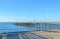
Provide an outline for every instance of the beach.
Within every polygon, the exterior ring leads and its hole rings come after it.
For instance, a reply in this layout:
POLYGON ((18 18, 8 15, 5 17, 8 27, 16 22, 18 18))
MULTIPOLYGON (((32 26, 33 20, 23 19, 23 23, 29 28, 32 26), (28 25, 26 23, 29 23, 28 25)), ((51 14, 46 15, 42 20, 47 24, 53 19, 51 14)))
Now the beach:
POLYGON ((45 37, 49 39, 60 39, 60 29, 56 29, 56 30, 44 31, 39 31, 31 32, 32 33, 36 33, 34 34, 39 35, 45 37))

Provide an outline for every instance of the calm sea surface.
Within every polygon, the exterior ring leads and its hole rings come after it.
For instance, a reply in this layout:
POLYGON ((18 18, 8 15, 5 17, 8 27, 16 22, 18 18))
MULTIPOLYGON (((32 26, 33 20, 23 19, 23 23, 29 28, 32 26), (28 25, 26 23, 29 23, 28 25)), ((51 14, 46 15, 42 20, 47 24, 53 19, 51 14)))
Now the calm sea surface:
POLYGON ((18 32, 29 31, 38 30, 33 27, 19 26, 13 24, 15 23, 11 22, 0 22, 0 33, 5 33, 14 32, 18 32))
POLYGON ((35 24, 35 25, 31 27, 21 26, 14 25, 14 22, 0 22, 0 33, 4 33, 13 32, 18 32, 29 31, 42 30, 48 30, 55 29, 59 29, 60 28, 60 24, 45 24, 41 23, 39 24, 35 24))

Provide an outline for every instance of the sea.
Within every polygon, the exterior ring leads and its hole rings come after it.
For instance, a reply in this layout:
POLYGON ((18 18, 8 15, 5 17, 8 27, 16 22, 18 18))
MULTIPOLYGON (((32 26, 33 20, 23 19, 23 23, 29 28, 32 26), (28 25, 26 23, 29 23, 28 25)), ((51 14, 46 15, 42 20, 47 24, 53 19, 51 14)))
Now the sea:
MULTIPOLYGON (((36 31, 40 31, 45 30, 43 31, 47 30, 58 29, 60 29, 60 24, 53 24, 41 23, 35 23, 35 25, 31 27, 29 27, 17 25, 13 24, 16 22, 0 22, 0 39, 2 39, 3 35, 7 35, 7 38, 5 39, 19 39, 18 33, 20 33, 24 39, 32 39, 28 37, 27 38, 28 34, 27 36, 23 36, 25 33, 30 32, 36 31)), ((40 38, 45 39, 49 39, 41 36, 40 36, 40 38)))

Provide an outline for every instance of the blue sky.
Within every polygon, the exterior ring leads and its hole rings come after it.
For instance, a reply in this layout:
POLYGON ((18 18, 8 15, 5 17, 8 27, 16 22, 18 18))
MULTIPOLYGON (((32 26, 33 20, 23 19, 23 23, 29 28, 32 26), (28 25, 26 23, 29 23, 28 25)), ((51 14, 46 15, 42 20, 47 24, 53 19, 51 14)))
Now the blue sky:
POLYGON ((60 22, 60 0, 0 0, 0 22, 6 22, 19 21, 32 21, 36 20, 37 21, 41 21, 46 22, 44 21, 51 22, 55 22, 53 21, 58 22, 56 21, 60 22))

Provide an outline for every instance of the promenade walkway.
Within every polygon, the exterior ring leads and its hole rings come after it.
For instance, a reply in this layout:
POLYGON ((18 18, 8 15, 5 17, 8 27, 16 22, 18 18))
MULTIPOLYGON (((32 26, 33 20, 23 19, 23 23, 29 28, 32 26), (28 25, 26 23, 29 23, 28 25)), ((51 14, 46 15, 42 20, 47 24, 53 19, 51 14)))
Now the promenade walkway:
POLYGON ((13 34, 8 35, 6 34, 0 35, 0 39, 49 39, 47 38, 42 36, 29 32, 21 32, 23 33, 13 34))

